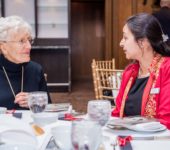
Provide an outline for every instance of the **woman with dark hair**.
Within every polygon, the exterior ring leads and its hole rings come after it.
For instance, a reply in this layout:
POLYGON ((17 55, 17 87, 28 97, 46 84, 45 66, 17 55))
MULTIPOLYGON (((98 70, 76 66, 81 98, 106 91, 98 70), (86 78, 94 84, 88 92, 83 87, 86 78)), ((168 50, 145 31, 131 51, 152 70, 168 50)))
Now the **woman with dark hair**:
POLYGON ((146 117, 155 118, 159 119, 160 122, 165 125, 170 129, 170 98, 169 94, 170 84, 170 56, 170 48, 167 44, 168 37, 164 35, 164 34, 158 21, 155 17, 149 14, 145 13, 140 13, 129 18, 123 28, 123 37, 120 43, 120 45, 125 53, 127 59, 135 60, 134 62, 128 66, 125 70, 123 74, 122 81, 119 93, 116 99, 116 108, 112 112, 112 116, 117 116, 121 117, 128 116, 140 115, 146 117))

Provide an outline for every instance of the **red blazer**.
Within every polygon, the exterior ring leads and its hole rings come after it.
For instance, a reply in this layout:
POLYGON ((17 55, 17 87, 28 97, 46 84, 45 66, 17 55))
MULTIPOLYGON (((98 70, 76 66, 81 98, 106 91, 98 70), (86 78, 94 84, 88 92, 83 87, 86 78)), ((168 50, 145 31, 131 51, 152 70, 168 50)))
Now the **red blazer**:
MULTIPOLYGON (((156 102, 156 110, 154 117, 158 119, 159 119, 160 122, 165 125, 170 129, 170 57, 164 57, 164 59, 161 65, 160 65, 158 77, 157 77, 154 88, 160 89, 158 90, 160 91, 155 94, 154 95, 154 99, 156 102)), ((112 112, 112 116, 117 116, 117 118, 120 114, 120 110, 121 108, 123 95, 125 91, 126 86, 131 76, 133 76, 135 80, 136 76, 137 78, 139 68, 139 64, 138 63, 134 63, 130 65, 125 69, 125 70, 122 77, 122 80, 120 88, 119 93, 116 99, 116 107, 112 112)), ((141 107, 141 115, 143 115, 142 111, 144 111, 146 107, 147 104, 145 102, 141 107)), ((153 87, 152 88, 153 90, 153 87)), ((143 102, 143 99, 142 100, 143 102)))

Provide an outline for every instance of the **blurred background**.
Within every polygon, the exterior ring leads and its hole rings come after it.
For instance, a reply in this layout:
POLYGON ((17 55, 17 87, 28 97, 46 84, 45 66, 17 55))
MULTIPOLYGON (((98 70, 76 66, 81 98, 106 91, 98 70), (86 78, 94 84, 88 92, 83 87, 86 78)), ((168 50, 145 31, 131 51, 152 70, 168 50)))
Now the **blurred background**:
POLYGON ((18 15, 22 17, 31 24, 35 41, 32 47, 31 55, 33 60, 39 63, 43 66, 46 76, 50 93, 53 103, 57 103, 68 102, 72 103, 74 109, 81 112, 85 112, 86 110, 88 100, 95 99, 95 96, 93 84, 91 67, 92 59, 101 60, 110 60, 114 57, 115 61, 116 69, 123 69, 129 62, 126 60, 123 52, 119 46, 119 42, 122 37, 122 28, 126 19, 132 15, 141 12, 145 12, 152 13, 159 10, 160 8, 159 4, 161 0, 0 0, 0 16, 18 15))

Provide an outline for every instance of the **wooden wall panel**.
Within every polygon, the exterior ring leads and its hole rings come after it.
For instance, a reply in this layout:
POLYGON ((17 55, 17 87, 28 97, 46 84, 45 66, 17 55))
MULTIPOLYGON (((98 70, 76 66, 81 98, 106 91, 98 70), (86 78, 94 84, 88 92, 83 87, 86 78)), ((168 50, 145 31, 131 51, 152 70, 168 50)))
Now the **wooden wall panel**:
POLYGON ((132 15, 136 13, 143 12, 147 12, 151 13, 152 11, 153 0, 147 0, 146 5, 143 5, 144 0, 72 0, 71 7, 71 36, 72 42, 71 40, 72 46, 72 78, 73 80, 89 78, 91 77, 91 68, 90 66, 92 57, 100 60, 105 59, 107 60, 112 58, 116 58, 116 68, 120 69, 124 69, 124 68, 129 62, 125 57, 122 49, 119 45, 120 41, 122 37, 122 29, 124 25, 127 18, 132 15))
POLYGON ((113 14, 113 0, 106 0, 105 3, 105 59, 108 60, 113 58, 113 17, 114 19, 113 14))
POLYGON ((91 67, 91 63, 93 58, 97 59, 99 60, 104 59, 104 46, 105 42, 104 37, 105 36, 104 29, 104 1, 94 2, 96 1, 72 1, 71 6, 71 48, 72 46, 71 52, 72 80, 79 80, 88 79, 92 78, 91 67))
POLYGON ((106 53, 105 51, 106 56, 105 59, 115 58, 116 62, 116 68, 121 69, 122 69, 129 63, 128 59, 127 61, 121 47, 119 45, 120 41, 122 37, 122 29, 124 25, 127 18, 134 14, 141 12, 145 12, 152 13, 152 6, 154 2, 154 0, 147 0, 147 1, 146 5, 143 4, 144 0, 108 0, 106 1, 105 2, 105 9, 106 7, 105 16, 105 21, 106 27, 105 25, 106 35, 105 40, 106 46, 105 44, 106 53))
POLYGON ((146 4, 142 3, 145 1, 143 0, 137 0, 137 4, 136 13, 144 12, 151 13, 152 13, 152 7, 155 0, 147 0, 146 4))
POLYGON ((113 57, 115 58, 116 62, 116 68, 121 69, 123 69, 128 63, 128 61, 126 59, 122 49, 119 45, 120 41, 122 38, 122 29, 125 23, 125 21, 128 17, 132 15, 132 0, 114 0, 113 7, 114 11, 113 12, 113 44, 113 57))
POLYGON ((108 0, 106 1, 105 2, 105 29, 106 33, 105 40, 105 59, 108 59, 115 58, 116 62, 116 68, 119 69, 123 69, 128 63, 122 50, 122 48, 120 48, 119 44, 122 37, 122 29, 124 25, 126 19, 133 14, 134 7, 135 9, 136 7, 136 3, 134 3, 134 0, 112 0, 108 0))

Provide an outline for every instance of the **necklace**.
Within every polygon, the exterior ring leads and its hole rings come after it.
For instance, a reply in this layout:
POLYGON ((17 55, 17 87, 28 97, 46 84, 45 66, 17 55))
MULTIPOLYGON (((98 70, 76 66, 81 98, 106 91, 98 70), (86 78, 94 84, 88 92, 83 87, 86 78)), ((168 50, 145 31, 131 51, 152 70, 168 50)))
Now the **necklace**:
POLYGON ((138 76, 138 78, 144 78, 150 76, 150 73, 148 71, 146 74, 142 74, 141 69, 139 69, 138 76))
MULTIPOLYGON (((8 76, 8 75, 4 66, 2 66, 4 73, 7 79, 9 85, 14 97, 14 99, 16 95, 13 88, 8 76)), ((24 72, 24 68, 22 65, 22 72, 21 85, 21 92, 23 92, 23 84, 24 72)))

